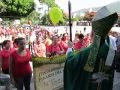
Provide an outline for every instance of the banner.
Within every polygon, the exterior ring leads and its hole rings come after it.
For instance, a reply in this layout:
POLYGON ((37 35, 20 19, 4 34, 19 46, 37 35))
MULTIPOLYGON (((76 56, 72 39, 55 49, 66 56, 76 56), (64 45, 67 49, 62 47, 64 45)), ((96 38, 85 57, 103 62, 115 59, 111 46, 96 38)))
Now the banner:
POLYGON ((35 90, 63 90, 63 74, 64 64, 66 59, 66 55, 62 55, 60 56, 55 56, 50 58, 36 57, 33 58, 33 68, 34 76, 35 90))

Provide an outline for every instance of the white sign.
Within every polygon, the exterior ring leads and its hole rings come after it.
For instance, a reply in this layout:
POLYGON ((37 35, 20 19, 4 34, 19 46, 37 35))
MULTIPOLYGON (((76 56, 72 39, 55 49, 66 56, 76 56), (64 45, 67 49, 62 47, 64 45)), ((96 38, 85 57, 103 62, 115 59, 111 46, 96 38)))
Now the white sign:
POLYGON ((63 72, 64 64, 47 64, 49 65, 45 65, 35 68, 34 67, 34 72, 35 86, 35 90, 63 90, 63 72))

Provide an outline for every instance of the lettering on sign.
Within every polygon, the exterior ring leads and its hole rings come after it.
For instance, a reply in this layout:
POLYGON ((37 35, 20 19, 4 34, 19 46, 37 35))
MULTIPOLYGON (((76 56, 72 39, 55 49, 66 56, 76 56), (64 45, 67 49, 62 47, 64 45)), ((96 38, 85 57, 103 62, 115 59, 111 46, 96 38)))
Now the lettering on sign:
POLYGON ((35 68, 34 69, 34 74, 35 82, 35 86, 36 90, 62 90, 63 88, 63 73, 64 63, 62 64, 53 64, 43 65, 39 67, 35 68))

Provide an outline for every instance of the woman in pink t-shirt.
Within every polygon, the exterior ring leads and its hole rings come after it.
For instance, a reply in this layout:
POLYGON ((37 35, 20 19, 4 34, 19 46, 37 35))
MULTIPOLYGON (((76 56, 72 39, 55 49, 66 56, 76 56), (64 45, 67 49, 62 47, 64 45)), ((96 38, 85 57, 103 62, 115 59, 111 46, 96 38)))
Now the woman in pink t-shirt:
POLYGON ((34 45, 34 50, 35 56, 42 57, 46 57, 46 47, 44 43, 43 42, 42 38, 37 38, 37 39, 34 45))

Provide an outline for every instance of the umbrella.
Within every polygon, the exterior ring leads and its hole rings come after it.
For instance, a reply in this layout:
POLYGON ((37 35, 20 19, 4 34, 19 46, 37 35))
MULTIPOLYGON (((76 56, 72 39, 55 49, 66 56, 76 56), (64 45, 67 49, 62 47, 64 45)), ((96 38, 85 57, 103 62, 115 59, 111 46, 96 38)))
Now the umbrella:
POLYGON ((110 15, 116 12, 118 14, 120 14, 120 1, 118 1, 107 5, 103 7, 99 10, 98 11, 96 15, 93 19, 93 21, 95 21, 101 19, 110 15))
POLYGON ((118 1, 113 3, 112 3, 106 6, 110 13, 112 14, 116 12, 116 13, 120 14, 120 1, 118 1))

